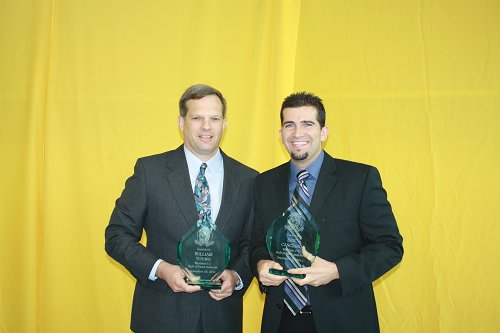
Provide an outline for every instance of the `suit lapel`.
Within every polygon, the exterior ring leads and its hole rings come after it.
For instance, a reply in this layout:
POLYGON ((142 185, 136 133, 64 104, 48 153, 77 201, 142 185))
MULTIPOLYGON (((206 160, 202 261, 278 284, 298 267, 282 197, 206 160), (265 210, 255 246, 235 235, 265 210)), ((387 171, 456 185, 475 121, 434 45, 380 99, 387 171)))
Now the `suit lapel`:
POLYGON ((183 216, 186 223, 190 227, 194 226, 198 218, 194 201, 193 193, 189 175, 189 172, 182 145, 181 145, 175 152, 168 164, 167 167, 170 171, 167 177, 171 190, 183 216))
POLYGON ((335 176, 336 168, 335 162, 333 158, 325 152, 324 160, 318 178, 311 203, 310 208, 312 216, 317 216, 322 207, 325 203, 328 196, 332 190, 338 178, 335 176))
POLYGON ((221 204, 217 218, 215 222, 218 228, 224 228, 225 224, 230 220, 231 213, 236 204, 241 185, 239 178, 235 171, 235 167, 233 165, 233 161, 226 155, 221 151, 223 158, 224 170, 223 191, 222 195, 221 204))
POLYGON ((288 162, 283 164, 278 168, 277 173, 277 177, 275 177, 274 187, 277 189, 277 193, 284 193, 276 198, 276 206, 277 214, 280 214, 286 210, 290 206, 289 189, 290 162, 288 162))

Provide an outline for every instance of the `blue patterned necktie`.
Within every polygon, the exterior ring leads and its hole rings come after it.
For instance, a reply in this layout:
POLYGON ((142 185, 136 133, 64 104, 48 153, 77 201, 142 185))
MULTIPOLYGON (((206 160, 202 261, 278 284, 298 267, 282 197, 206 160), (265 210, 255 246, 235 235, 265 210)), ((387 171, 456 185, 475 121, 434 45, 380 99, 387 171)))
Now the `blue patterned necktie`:
MULTIPOLYGON (((285 292, 284 303, 292 313, 294 316, 309 303, 307 288, 303 286, 296 285, 291 279, 286 279, 284 288, 285 292)), ((291 205, 300 215, 307 215, 302 213, 300 203, 305 209, 309 209, 310 195, 305 183, 305 180, 311 175, 305 170, 301 170, 297 175, 298 184, 297 185, 292 196, 291 205)), ((296 249, 301 254, 301 242, 302 236, 297 232, 288 231, 287 235, 287 239, 296 249)), ((285 261, 286 269, 297 268, 298 264, 292 261, 285 261)))
POLYGON ((207 167, 207 163, 202 163, 200 167, 199 173, 196 179, 194 190, 194 195, 198 217, 197 225, 210 227, 214 229, 214 224, 212 223, 211 212, 211 202, 209 188, 207 180, 205 176, 205 171, 207 167))

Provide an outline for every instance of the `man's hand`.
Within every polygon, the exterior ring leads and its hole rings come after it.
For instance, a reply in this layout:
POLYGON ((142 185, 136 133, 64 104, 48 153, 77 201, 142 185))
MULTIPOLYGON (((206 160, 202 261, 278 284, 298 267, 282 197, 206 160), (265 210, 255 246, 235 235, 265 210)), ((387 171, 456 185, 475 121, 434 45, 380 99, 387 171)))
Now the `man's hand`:
POLYGON ((285 276, 275 275, 268 272, 270 268, 276 269, 283 270, 283 267, 279 264, 271 260, 260 260, 257 265, 258 277, 259 281, 265 286, 278 286, 288 278, 285 276))
POLYGON ((185 292, 189 293, 196 292, 201 290, 200 286, 192 286, 187 284, 184 279, 186 277, 186 273, 177 265, 172 265, 167 263, 163 261, 159 265, 156 272, 156 276, 164 280, 174 292, 185 292))
POLYGON ((231 296, 239 280, 238 276, 235 271, 225 269, 220 276, 220 278, 223 282, 220 290, 211 290, 209 293, 210 296, 217 301, 219 301, 227 297, 231 296))
POLYGON ((327 284, 333 280, 339 279, 339 274, 337 266, 335 263, 327 261, 319 257, 315 257, 310 267, 298 268, 293 269, 289 269, 288 272, 294 274, 304 274, 307 276, 303 279, 291 278, 295 283, 302 286, 304 285, 308 285, 316 287, 318 286, 327 284))

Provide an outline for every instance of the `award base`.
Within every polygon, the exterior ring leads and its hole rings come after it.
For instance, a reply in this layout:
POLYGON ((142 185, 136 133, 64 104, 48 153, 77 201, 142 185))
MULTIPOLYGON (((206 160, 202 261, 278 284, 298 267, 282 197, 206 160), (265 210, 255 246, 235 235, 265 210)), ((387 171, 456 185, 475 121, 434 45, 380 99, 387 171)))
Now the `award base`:
POLYGON ((291 274, 284 270, 280 270, 271 268, 269 269, 269 273, 275 275, 291 277, 300 279, 304 279, 305 278, 305 274, 291 274))
POLYGON ((191 281, 186 278, 184 279, 188 285, 199 286, 204 290, 217 290, 221 289, 221 286, 223 281, 219 279, 220 280, 210 281, 191 281))

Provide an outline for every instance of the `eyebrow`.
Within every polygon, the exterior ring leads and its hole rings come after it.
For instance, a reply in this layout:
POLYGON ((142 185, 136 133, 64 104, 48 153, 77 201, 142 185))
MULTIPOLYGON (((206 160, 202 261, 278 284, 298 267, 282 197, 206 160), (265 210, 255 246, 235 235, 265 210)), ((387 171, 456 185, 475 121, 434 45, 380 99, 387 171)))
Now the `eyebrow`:
MULTIPOLYGON (((303 120, 298 123, 302 124, 315 124, 314 121, 310 120, 303 120)), ((295 124, 295 122, 293 121, 285 121, 284 120, 283 125, 290 124, 295 124)))
POLYGON ((192 117, 199 117, 206 118, 204 117, 213 118, 223 118, 223 115, 221 114, 203 115, 200 113, 193 113, 189 116, 192 117))

